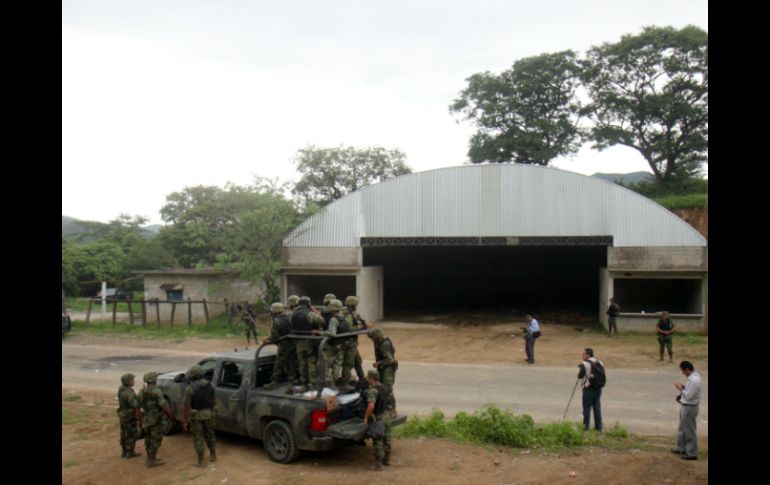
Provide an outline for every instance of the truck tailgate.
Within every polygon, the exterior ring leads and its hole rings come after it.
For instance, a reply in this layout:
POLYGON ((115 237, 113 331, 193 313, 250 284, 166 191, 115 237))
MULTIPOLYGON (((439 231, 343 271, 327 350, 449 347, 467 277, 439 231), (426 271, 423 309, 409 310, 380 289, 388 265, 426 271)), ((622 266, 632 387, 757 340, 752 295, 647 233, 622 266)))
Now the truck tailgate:
MULTIPOLYGON (((347 440, 358 441, 364 439, 367 427, 362 418, 358 417, 355 417, 332 425, 327 429, 326 434, 335 438, 347 440)), ((406 415, 399 415, 392 419, 391 420, 391 427, 403 424, 406 420, 406 415)))

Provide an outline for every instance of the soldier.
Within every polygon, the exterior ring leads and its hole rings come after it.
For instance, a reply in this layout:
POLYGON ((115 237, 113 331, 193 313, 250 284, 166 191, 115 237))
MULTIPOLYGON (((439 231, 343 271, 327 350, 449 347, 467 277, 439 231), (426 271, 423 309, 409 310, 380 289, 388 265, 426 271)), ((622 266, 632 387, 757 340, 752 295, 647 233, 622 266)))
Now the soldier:
MULTIPOLYGON (((324 386, 334 388, 335 384, 335 378, 339 376, 343 352, 343 342, 338 339, 328 339, 325 345, 323 353, 325 368, 324 386)), ((338 315, 342 307, 342 302, 336 299, 331 299, 328 304, 327 309, 330 315, 328 326, 324 331, 313 330, 313 334, 331 337, 335 336, 339 333, 346 333, 350 331, 345 321, 338 315)))
POLYGON ((292 311, 297 307, 299 300, 299 296, 295 295, 290 295, 287 300, 287 303, 290 311, 292 311))
POLYGON ((666 311, 660 312, 660 318, 656 325, 656 331, 659 344, 660 362, 663 362, 664 348, 668 351, 669 358, 669 362, 673 362, 673 355, 672 346, 674 329, 675 325, 671 321, 669 313, 666 311))
MULTIPOLYGON (((318 377, 317 372, 317 353, 318 347, 317 342, 310 339, 299 339, 296 345, 299 367, 300 385, 309 388, 314 388, 318 377)), ((311 335, 313 330, 318 330, 325 321, 317 312, 311 310, 310 297, 304 296, 299 299, 297 308, 293 312, 291 321, 292 325, 292 333, 302 335, 311 335)))
POLYGON ((271 304, 271 311, 273 320, 270 337, 266 341, 266 343, 276 344, 278 348, 274 365, 271 382, 263 386, 267 389, 271 389, 278 386, 281 377, 285 375, 292 385, 297 377, 297 368, 293 359, 296 359, 296 340, 288 338, 281 340, 279 338, 289 334, 292 329, 291 324, 291 320, 288 314, 284 312, 284 306, 279 302, 271 304))
POLYGON ((173 421, 175 419, 160 389, 156 386, 157 382, 157 372, 149 372, 144 375, 143 379, 147 386, 141 390, 138 396, 138 400, 142 407, 143 413, 143 421, 145 440, 145 448, 147 455, 146 467, 153 467, 163 464, 163 460, 156 457, 157 452, 161 445, 163 437, 162 427, 161 412, 173 421))
POLYGON ((392 393, 392 388, 386 384, 380 383, 380 372, 371 369, 367 374, 367 378, 369 386, 365 392, 367 405, 363 422, 370 424, 374 451, 374 461, 368 468, 372 470, 381 471, 383 465, 390 466, 391 443, 390 436, 391 429, 390 420, 391 414, 394 410, 389 407, 390 397, 392 393))
POLYGON ((245 324, 246 330, 247 344, 251 343, 250 342, 250 336, 253 335, 255 342, 255 346, 259 343, 257 338, 256 321, 257 314, 249 304, 246 304, 241 314, 241 318, 245 324))
POLYGON ((392 411, 395 416, 396 412, 396 405, 394 385, 395 383, 395 376, 398 366, 398 362, 395 358, 395 349, 392 342, 383 332, 380 328, 372 328, 367 334, 369 338, 373 340, 375 356, 376 361, 372 364, 379 372, 381 382, 389 386, 391 391, 389 397, 390 401, 388 406, 392 411))
POLYGON ((135 444, 137 440, 138 431, 141 421, 140 406, 133 388, 135 382, 135 378, 134 374, 128 373, 121 376, 121 386, 118 390, 117 397, 119 406, 117 412, 120 424, 120 442, 122 450, 122 458, 130 458, 141 456, 135 450, 135 444))
POLYGON ((216 442, 214 426, 215 424, 216 404, 214 388, 209 381, 203 378, 204 370, 198 365, 193 365, 188 374, 190 382, 185 392, 184 402, 183 427, 185 432, 190 431, 193 436, 193 441, 198 460, 196 466, 204 468, 204 441, 210 452, 210 462, 216 462, 216 442))
MULTIPOLYGON (((348 338, 345 344, 342 368, 342 379, 343 383, 348 384, 352 382, 351 370, 354 366, 359 382, 364 381, 365 377, 362 365, 362 359, 358 347, 358 336, 348 338)), ((368 327, 366 323, 362 317, 355 312, 358 304, 358 298, 355 296, 348 296, 345 300, 345 309, 342 314, 344 319, 352 331, 362 330, 368 327)))

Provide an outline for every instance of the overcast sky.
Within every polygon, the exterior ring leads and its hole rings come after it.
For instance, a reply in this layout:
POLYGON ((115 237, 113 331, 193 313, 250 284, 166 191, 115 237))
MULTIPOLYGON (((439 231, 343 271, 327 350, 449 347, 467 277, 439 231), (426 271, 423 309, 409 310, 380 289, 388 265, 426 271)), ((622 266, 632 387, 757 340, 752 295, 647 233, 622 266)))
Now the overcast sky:
MULTIPOLYGON (((501 72, 519 58, 568 49, 583 53, 591 46, 619 40, 623 34, 638 34, 644 25, 683 27, 689 23, 708 30, 708 0, 586 0, 366 1, 62 0, 62 214, 80 219, 106 222, 122 212, 149 217, 151 223, 162 223, 159 211, 169 193, 197 184, 223 186, 226 182, 249 183, 255 174, 292 182, 299 178, 291 158, 303 146, 381 146, 401 149, 415 172, 466 163, 469 139, 475 128, 447 109, 472 74, 483 71, 501 72)), ((614 148, 601 152, 585 147, 575 157, 558 159, 552 166, 580 173, 650 171, 645 161, 632 149, 614 148)))

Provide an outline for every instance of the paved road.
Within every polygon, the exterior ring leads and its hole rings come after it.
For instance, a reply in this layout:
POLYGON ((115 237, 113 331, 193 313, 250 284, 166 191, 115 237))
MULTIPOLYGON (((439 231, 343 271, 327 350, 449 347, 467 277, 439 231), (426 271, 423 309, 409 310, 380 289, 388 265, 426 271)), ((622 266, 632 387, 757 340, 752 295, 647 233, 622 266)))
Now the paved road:
MULTIPOLYGON (((576 379, 577 368, 504 365, 436 364, 400 362, 395 390, 400 414, 428 414, 434 407, 451 416, 461 411, 473 412, 488 402, 511 409, 517 414, 529 413, 538 423, 561 420, 576 379)), ((646 370, 607 369, 608 383, 602 395, 602 410, 606 426, 617 420, 630 431, 648 434, 672 435, 676 433, 679 405, 673 400, 677 393, 672 383, 686 380, 674 364, 646 370)), ((139 376, 149 371, 169 371, 186 369, 205 354, 196 352, 174 350, 74 344, 62 342, 62 388, 114 392, 118 387, 120 374, 131 372, 139 376)), ((708 377, 704 374, 698 429, 699 435, 708 436, 708 377)), ((567 419, 582 421, 580 389, 572 401, 567 419)), ((371 367, 371 362, 364 362, 365 369, 371 367)))

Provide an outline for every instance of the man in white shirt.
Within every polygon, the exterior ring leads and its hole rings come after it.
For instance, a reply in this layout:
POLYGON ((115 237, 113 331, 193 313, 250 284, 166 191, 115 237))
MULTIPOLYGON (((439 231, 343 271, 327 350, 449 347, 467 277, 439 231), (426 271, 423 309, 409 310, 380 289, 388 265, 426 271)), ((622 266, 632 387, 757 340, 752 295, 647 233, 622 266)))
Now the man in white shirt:
POLYGON ((535 364, 534 355, 534 348, 535 340, 540 337, 539 325, 538 321, 533 318, 531 314, 527 314, 526 317, 528 324, 527 328, 521 327, 524 331, 526 359, 528 364, 535 364))
POLYGON ((688 361, 682 361, 679 366, 682 372, 687 378, 687 384, 675 383, 674 385, 681 393, 677 399, 681 406, 679 416, 679 424, 677 436, 677 448, 672 450, 673 453, 680 454, 682 459, 689 460, 697 460, 698 448, 696 429, 696 419, 698 414, 700 398, 701 377, 699 373, 695 372, 693 364, 688 361))

